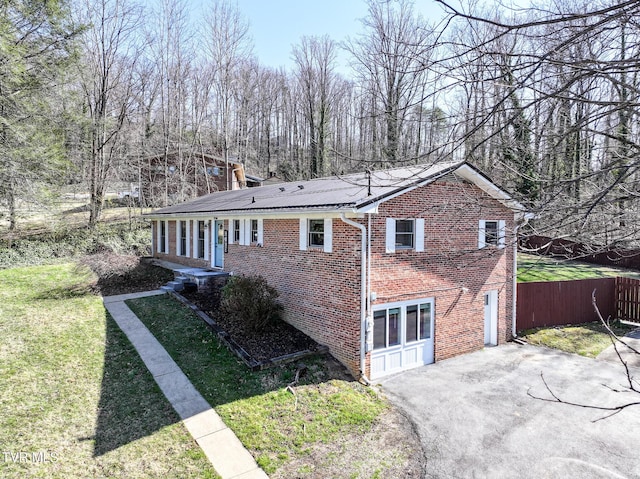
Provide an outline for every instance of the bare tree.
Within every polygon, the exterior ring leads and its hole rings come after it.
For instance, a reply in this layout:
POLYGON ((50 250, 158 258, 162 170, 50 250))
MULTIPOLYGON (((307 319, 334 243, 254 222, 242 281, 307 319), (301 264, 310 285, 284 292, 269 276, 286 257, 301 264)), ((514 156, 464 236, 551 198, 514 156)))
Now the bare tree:
POLYGON ((380 143, 383 156, 380 160, 385 164, 393 164, 399 161, 415 160, 401 157, 401 146, 404 139, 402 133, 409 108, 424 100, 423 95, 427 66, 430 62, 433 49, 431 30, 423 19, 414 13, 410 0, 392 0, 387 2, 369 1, 369 14, 363 21, 366 31, 362 36, 355 40, 347 42, 345 47, 352 54, 355 68, 360 84, 370 99, 371 109, 368 114, 376 118, 382 118, 384 127, 382 138, 375 136, 370 139, 380 143))
MULTIPOLYGON (((252 47, 248 24, 237 7, 224 0, 216 0, 211 6, 205 17, 203 28, 203 41, 209 63, 209 70, 215 95, 215 104, 211 106, 219 122, 220 134, 220 146, 227 166, 231 145, 230 134, 234 83, 237 79, 237 66, 252 55, 252 47)), ((227 189, 231 189, 231 177, 227 181, 227 189)))
POLYGON ((102 209, 107 185, 117 161, 125 156, 125 152, 122 135, 133 97, 134 66, 138 57, 138 38, 141 15, 141 8, 124 0, 84 0, 78 7, 79 22, 90 26, 81 37, 82 55, 80 78, 81 88, 84 94, 84 106, 87 112, 88 125, 86 131, 89 177, 90 210, 89 225, 93 228, 99 220, 102 209))
POLYGON ((292 55, 297 67, 295 73, 302 95, 302 106, 308 127, 310 156, 309 175, 312 178, 323 176, 326 168, 328 131, 336 80, 335 67, 337 52, 337 44, 327 36, 321 37, 303 37, 299 45, 293 46, 292 55))

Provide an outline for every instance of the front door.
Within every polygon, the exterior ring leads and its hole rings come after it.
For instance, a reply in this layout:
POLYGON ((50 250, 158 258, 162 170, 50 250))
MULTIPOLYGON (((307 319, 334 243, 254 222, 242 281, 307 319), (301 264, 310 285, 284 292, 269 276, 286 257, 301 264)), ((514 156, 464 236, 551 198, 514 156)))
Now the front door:
POLYGON ((216 220, 214 223, 213 241, 214 243, 213 266, 217 268, 223 268, 224 262, 223 263, 224 247, 224 221, 216 220))
POLYGON ((484 345, 497 345, 497 316, 498 310, 497 306, 498 300, 498 290, 488 291, 484 296, 484 345))

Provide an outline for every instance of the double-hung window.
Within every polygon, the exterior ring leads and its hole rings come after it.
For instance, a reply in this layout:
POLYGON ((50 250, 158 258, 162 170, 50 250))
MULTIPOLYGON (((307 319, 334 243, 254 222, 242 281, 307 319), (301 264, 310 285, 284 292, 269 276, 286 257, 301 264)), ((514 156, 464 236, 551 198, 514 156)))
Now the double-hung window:
POLYGON ((188 233, 188 229, 187 222, 183 220, 179 222, 180 235, 179 236, 179 250, 178 254, 182 256, 187 256, 188 233))
POLYGON ((395 249, 409 249, 413 248, 415 244, 414 239, 414 220, 409 219, 409 220, 404 219, 402 220, 396 220, 395 235, 395 249))
POLYGON ((162 220, 158 221, 159 227, 158 250, 161 253, 167 253, 167 222, 162 220))
POLYGON ((197 258, 202 259, 206 258, 205 257, 205 221, 198 221, 198 230, 197 253, 197 258))
POLYGON ((300 250, 304 251, 310 249, 319 249, 327 253, 332 253, 333 222, 331 218, 319 219, 314 219, 300 218, 300 225, 299 235, 300 245, 300 250))
POLYGON ((310 219, 309 222, 308 241, 308 245, 312 247, 324 247, 325 242, 324 239, 324 219, 310 219))
POLYGON ((239 219, 235 219, 237 220, 233 220, 233 243, 239 244, 240 242, 240 225, 241 223, 239 219))
POLYGON ((386 223, 386 253, 393 253, 399 250, 414 250, 418 252, 424 251, 424 227, 425 223, 423 218, 407 219, 403 219, 387 218, 386 223))
POLYGON ((489 246, 500 248, 505 248, 505 220, 480 220, 479 223, 478 248, 480 249, 489 246))
POLYGON ((251 243, 257 243, 258 241, 258 234, 259 228, 257 219, 252 219, 251 222, 251 231, 250 233, 251 243))

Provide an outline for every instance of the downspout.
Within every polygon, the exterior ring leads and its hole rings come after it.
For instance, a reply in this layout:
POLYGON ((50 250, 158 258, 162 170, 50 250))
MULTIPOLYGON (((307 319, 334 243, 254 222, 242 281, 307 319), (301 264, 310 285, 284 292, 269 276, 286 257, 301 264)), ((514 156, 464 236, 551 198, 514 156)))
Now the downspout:
POLYGON ((341 221, 360 230, 362 234, 361 243, 361 320, 360 351, 360 369, 361 379, 365 384, 369 384, 370 382, 365 373, 366 362, 365 361, 366 335, 367 323, 367 316, 369 309, 369 298, 367 293, 368 289, 367 260, 367 253, 369 249, 367 246, 367 229, 364 225, 346 218, 343 212, 340 216, 341 221))
POLYGON ((514 231, 513 269, 512 282, 513 280, 512 293, 512 338, 517 338, 517 327, 516 323, 517 309, 517 264, 518 242, 518 233, 519 229, 527 224, 529 220, 535 216, 530 213, 525 213, 523 216, 523 222, 515 226, 514 231))

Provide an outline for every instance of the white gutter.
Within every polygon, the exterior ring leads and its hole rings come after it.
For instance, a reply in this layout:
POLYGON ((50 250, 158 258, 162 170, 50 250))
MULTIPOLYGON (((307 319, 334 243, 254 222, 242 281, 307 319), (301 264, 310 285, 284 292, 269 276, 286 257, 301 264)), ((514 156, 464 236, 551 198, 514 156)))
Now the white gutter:
POLYGON ((367 261, 367 253, 369 248, 367 248, 367 228, 363 225, 346 218, 345 214, 342 212, 340 218, 344 223, 357 228, 362 232, 361 247, 361 315, 360 368, 361 379, 368 384, 370 382, 365 373, 366 369, 365 355, 366 341, 367 315, 369 308, 369 300, 367 292, 368 288, 367 261))
POLYGON ((531 213, 525 213, 523 216, 523 222, 515 226, 514 231, 514 238, 513 265, 512 308, 512 337, 517 339, 517 327, 516 323, 517 309, 517 264, 518 242, 518 233, 519 229, 527 224, 529 220, 536 216, 531 213))

